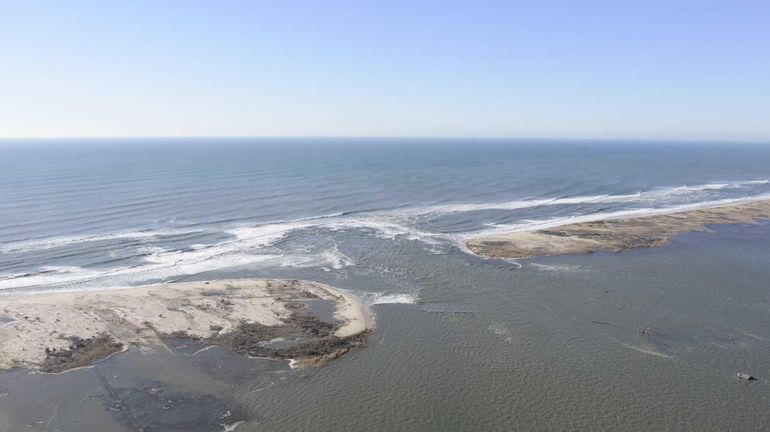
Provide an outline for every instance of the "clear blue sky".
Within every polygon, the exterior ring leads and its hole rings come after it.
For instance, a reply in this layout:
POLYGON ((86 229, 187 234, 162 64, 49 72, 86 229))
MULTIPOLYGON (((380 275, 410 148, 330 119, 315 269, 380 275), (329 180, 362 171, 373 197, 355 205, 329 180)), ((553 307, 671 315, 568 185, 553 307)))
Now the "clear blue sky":
POLYGON ((67 136, 446 136, 715 139, 770 140, 770 1, 461 1, 168 1, 63 1, 0 0, 0 137, 67 136))

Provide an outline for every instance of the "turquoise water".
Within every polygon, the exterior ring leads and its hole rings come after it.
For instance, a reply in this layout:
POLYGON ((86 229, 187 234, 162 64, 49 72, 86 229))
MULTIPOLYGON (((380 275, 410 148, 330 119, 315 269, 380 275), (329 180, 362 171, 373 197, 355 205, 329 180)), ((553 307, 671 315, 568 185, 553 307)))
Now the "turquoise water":
POLYGON ((716 227, 716 232, 680 234, 670 246, 622 253, 540 258, 515 262, 483 259, 466 254, 460 245, 466 236, 620 214, 645 214, 658 210, 761 197, 770 193, 770 145, 719 144, 372 140, 190 141, 144 142, 3 143, 0 163, 0 288, 6 292, 120 286, 162 281, 242 277, 280 277, 316 280, 356 292, 375 310, 378 326, 368 345, 319 370, 291 370, 285 365, 240 358, 213 350, 205 357, 131 352, 110 358, 95 368, 54 376, 5 373, 0 381, 0 430, 45 430, 48 426, 77 431, 136 430, 122 413, 110 409, 111 393, 123 399, 144 430, 220 430, 218 424, 244 420, 236 431, 357 430, 690 430, 694 431, 765 430, 769 427, 770 335, 770 225, 716 227), (751 383, 737 381, 735 372, 750 372, 761 379, 751 383), (150 397, 147 388, 164 387, 168 399, 150 397), (474 312, 458 314, 430 312, 444 309, 474 312))

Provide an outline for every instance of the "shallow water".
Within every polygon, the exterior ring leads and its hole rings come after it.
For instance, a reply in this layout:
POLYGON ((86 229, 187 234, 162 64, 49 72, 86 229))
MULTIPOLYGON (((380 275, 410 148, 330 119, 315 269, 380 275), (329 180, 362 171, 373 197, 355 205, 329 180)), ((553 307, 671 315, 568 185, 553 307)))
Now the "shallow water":
POLYGON ((770 326, 770 294, 765 281, 770 280, 770 223, 757 226, 722 226, 712 233, 680 234, 669 247, 619 253, 542 258, 513 263, 480 259, 455 251, 445 255, 429 255, 414 262, 411 277, 422 286, 420 301, 472 305, 474 314, 425 312, 419 305, 391 304, 377 305, 378 329, 367 345, 320 369, 289 369, 287 363, 246 358, 215 349, 192 356, 182 347, 176 354, 131 352, 111 357, 93 369, 78 370, 59 375, 28 375, 22 372, 0 375, 0 393, 7 393, 0 405, 3 418, 33 425, 26 430, 46 430, 36 420, 66 430, 132 430, 124 411, 113 407, 119 399, 144 430, 219 430, 219 425, 244 420, 238 431, 347 430, 364 428, 372 430, 691 430, 695 431, 764 430, 770 423, 767 407, 770 402, 770 326), (734 376, 739 370, 753 373, 760 381, 742 382, 734 376), (117 396, 110 396, 98 374, 103 375, 117 396), (151 388, 163 388, 161 396, 151 395, 151 388))
POLYGON ((306 143, 289 149, 229 143, 179 152, 179 144, 129 150, 120 146, 81 152, 82 160, 61 147, 33 162, 27 149, 13 148, 13 171, 3 170, 0 287, 8 291, 131 285, 155 281, 250 277, 282 277, 314 280, 354 291, 372 305, 379 326, 367 345, 318 370, 289 369, 287 363, 242 358, 215 348, 191 357, 185 351, 117 354, 96 367, 57 375, 30 375, 21 370, 0 375, 0 430, 217 430, 242 420, 236 431, 357 430, 765 430, 769 428, 770 342, 770 225, 719 226, 715 233, 679 234, 670 246, 637 251, 505 261, 483 259, 466 254, 458 245, 463 235, 510 225, 620 211, 633 211, 759 196, 770 192, 770 147, 681 145, 665 147, 513 143, 434 143, 417 149, 402 143, 369 143, 359 148, 349 142, 325 147, 306 143), (760 381, 739 382, 735 372, 753 373, 760 381))

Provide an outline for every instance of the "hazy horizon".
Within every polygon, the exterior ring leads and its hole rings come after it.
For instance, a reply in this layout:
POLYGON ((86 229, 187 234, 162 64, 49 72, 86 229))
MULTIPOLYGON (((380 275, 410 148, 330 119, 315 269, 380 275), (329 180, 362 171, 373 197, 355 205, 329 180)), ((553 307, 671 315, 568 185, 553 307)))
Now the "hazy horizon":
POLYGON ((770 145, 770 138, 764 139, 725 139, 671 138, 626 138, 604 137, 525 137, 502 136, 496 137, 480 136, 330 136, 215 136, 180 136, 58 136, 0 137, 0 144, 8 144, 28 142, 61 142, 80 143, 98 141, 105 142, 156 141, 163 143, 186 141, 203 141, 210 140, 233 141, 237 140, 258 141, 278 140, 283 141, 314 141, 319 144, 324 144, 324 141, 392 141, 431 141, 447 143, 465 141, 493 142, 514 144, 541 143, 563 144, 568 143, 580 144, 603 143, 626 144, 664 144, 668 143, 684 145, 691 144, 695 145, 724 144, 770 145))

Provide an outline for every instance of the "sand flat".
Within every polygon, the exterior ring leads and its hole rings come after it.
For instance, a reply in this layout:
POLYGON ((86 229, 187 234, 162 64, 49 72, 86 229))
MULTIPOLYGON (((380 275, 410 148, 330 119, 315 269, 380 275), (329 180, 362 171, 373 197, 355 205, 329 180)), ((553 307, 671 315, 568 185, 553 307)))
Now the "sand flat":
POLYGON ((126 349, 134 348, 147 349, 159 344, 162 335, 181 333, 193 337, 205 338, 217 334, 226 334, 242 323, 253 323, 268 327, 281 325, 292 316, 298 301, 310 298, 333 301, 335 305, 335 318, 342 322, 333 335, 342 338, 362 333, 372 326, 373 322, 368 312, 358 299, 350 294, 323 284, 296 280, 245 279, 152 285, 111 290, 0 295, 0 370, 14 367, 39 368, 48 356, 46 350, 66 350, 71 344, 71 337, 86 339, 106 336, 126 349))
POLYGON ((689 231, 705 231, 708 225, 723 224, 753 224, 766 219, 770 219, 770 199, 765 199, 715 207, 703 208, 647 216, 620 218, 570 224, 533 231, 520 231, 472 238, 466 242, 467 248, 475 254, 491 258, 515 259, 566 254, 585 254, 603 250, 618 252, 631 249, 658 246, 668 243, 674 235, 689 231))

